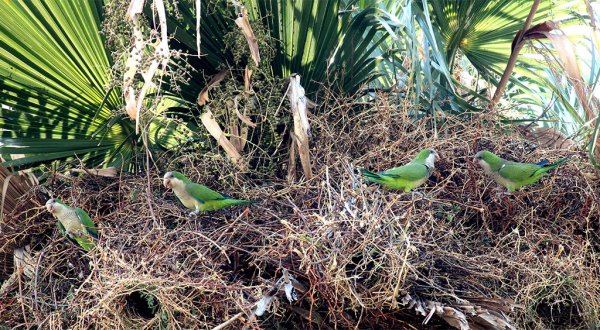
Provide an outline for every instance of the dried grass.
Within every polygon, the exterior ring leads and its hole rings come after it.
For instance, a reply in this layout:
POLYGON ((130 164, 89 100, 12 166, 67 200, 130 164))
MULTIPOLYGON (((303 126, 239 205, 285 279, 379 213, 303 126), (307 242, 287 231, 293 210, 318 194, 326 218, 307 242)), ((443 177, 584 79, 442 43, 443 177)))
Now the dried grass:
POLYGON ((189 219, 172 194, 160 187, 159 173, 152 173, 150 209, 146 192, 146 176, 103 178, 88 175, 56 179, 45 187, 64 200, 89 211, 102 234, 97 248, 87 254, 60 236, 50 215, 42 210, 43 199, 33 206, 25 197, 19 212, 30 212, 5 238, 12 241, 21 233, 44 233, 34 246, 31 277, 22 276, 21 286, 4 295, 0 309, 0 321, 8 327, 37 324, 41 329, 86 329, 95 323, 97 329, 212 328, 230 320, 229 328, 422 328, 424 319, 430 328, 446 328, 450 325, 483 329, 508 327, 512 323, 518 328, 583 328, 597 326, 600 307, 600 215, 599 182, 587 160, 579 155, 534 186, 508 196, 497 197, 498 187, 467 161, 480 149, 487 148, 509 159, 535 161, 573 155, 572 151, 539 148, 510 131, 502 132, 481 119, 438 118, 436 123, 429 119, 410 122, 407 109, 391 106, 385 99, 358 112, 347 99, 330 102, 329 110, 312 118, 314 178, 308 182, 260 181, 221 159, 190 155, 174 160, 167 169, 179 168, 193 179, 238 198, 260 199, 260 204, 202 215, 196 220, 189 219), (423 196, 382 190, 363 182, 356 169, 381 170, 407 162, 419 149, 433 146, 442 155, 437 171, 421 191, 423 196), (251 316, 256 304, 283 274, 286 269, 308 289, 290 304, 281 291, 262 317, 251 316))

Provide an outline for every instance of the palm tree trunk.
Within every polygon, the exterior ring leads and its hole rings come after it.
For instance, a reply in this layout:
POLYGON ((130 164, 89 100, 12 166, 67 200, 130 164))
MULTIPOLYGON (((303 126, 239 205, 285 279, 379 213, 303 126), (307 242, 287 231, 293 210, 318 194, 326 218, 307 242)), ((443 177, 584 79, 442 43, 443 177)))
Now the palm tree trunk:
POLYGON ((520 51, 524 44, 522 37, 529 28, 537 11, 540 1, 541 0, 534 0, 529 14, 525 22, 523 27, 516 36, 516 40, 514 48, 511 53, 505 70, 498 85, 494 95, 492 101, 489 106, 489 109, 494 109, 497 103, 503 94, 507 84, 510 76, 516 64, 517 57, 520 51))

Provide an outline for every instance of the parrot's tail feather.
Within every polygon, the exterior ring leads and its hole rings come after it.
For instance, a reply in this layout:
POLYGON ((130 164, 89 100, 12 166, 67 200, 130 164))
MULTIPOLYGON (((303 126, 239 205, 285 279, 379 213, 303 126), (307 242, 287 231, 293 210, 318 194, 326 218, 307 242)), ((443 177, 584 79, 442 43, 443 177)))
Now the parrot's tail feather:
POLYGON ((234 206, 235 205, 245 205, 254 204, 258 202, 259 201, 251 200, 231 200, 234 206))
POLYGON ((383 178, 379 174, 369 171, 365 169, 362 169, 361 172, 364 177, 366 177, 369 181, 376 182, 378 183, 383 181, 383 178))
POLYGON ((543 169, 547 171, 549 171, 565 163, 571 159, 571 156, 569 156, 561 159, 551 164, 547 165, 545 165, 543 169))

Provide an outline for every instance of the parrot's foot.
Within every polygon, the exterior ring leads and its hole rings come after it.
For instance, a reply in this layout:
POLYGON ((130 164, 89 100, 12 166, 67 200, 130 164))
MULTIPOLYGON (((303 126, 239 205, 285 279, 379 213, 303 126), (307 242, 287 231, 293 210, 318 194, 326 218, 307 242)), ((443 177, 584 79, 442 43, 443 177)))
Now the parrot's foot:
POLYGON ((192 212, 191 212, 187 215, 191 218, 197 218, 199 213, 199 211, 194 211, 192 212))

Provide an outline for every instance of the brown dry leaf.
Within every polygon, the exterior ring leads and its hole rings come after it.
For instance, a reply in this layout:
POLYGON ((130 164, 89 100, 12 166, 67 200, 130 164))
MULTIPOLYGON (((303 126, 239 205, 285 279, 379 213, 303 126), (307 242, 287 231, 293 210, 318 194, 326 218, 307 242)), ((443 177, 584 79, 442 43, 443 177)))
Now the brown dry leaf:
POLYGON ((116 177, 118 176, 118 172, 116 168, 114 167, 108 167, 110 168, 96 169, 89 169, 85 168, 79 169, 73 169, 70 171, 74 172, 81 173, 86 173, 92 175, 106 177, 116 177))
POLYGON ((257 125, 251 121, 252 120, 243 114, 242 113, 241 114, 236 106, 235 109, 236 114, 241 121, 247 125, 253 128, 256 128, 257 125))
POLYGON ((310 131, 310 127, 307 116, 307 103, 303 88, 300 83, 300 75, 292 75, 290 78, 290 86, 288 94, 294 122, 294 132, 291 134, 298 152, 305 177, 310 180, 313 176, 311 166, 309 141, 310 131))
POLYGON ((484 329, 515 330, 517 329, 504 314, 493 312, 486 310, 481 311, 477 311, 474 320, 480 328, 484 329))
POLYGON ((242 6, 239 14, 235 21, 236 25, 241 29, 248 43, 251 53, 251 55, 256 65, 258 66, 260 62, 260 57, 258 45, 257 41, 250 24, 247 15, 247 11, 244 6, 242 6))
POLYGON ((0 200, 0 222, 4 215, 10 213, 14 209, 17 204, 17 200, 27 192, 32 187, 36 184, 35 179, 25 174, 17 175, 12 174, 10 170, 0 164, 0 187, 2 187, 2 194, 0 200))
POLYGON ((240 143, 240 151, 243 150, 247 142, 248 135, 249 129, 248 131, 248 126, 241 126, 240 129, 240 138, 241 136, 240 143))
POLYGON ((565 136, 559 131, 553 128, 549 127, 536 127, 534 130, 535 139, 537 143, 541 145, 546 147, 550 147, 558 149, 573 149, 576 145, 574 141, 570 139, 565 136))
POLYGON ((247 66, 246 66, 244 74, 244 93, 245 91, 246 95, 250 95, 254 94, 254 91, 252 89, 252 85, 251 78, 253 71, 247 66))
MULTIPOLYGON (((540 39, 546 38, 545 33, 549 32, 553 30, 558 29, 558 23, 551 21, 547 21, 533 26, 526 31, 521 38, 520 44, 523 44, 525 40, 540 39)), ((511 51, 515 50, 517 40, 522 30, 521 28, 517 33, 513 39, 511 46, 511 51)))
POLYGON ((445 320, 448 324, 454 328, 463 330, 474 329, 505 330, 516 330, 512 322, 503 312, 503 311, 512 309, 506 306, 507 302, 503 299, 481 298, 473 298, 474 301, 479 301, 485 304, 488 308, 484 308, 480 306, 470 303, 453 306, 447 306, 437 302, 422 299, 418 297, 407 294, 401 299, 400 304, 409 309, 413 309, 416 313, 425 317, 423 324, 426 324, 435 315, 445 320), (499 311, 487 309, 494 308, 499 311))
MULTIPOLYGON (((240 130, 239 123, 238 119, 234 116, 228 116, 229 120, 229 127, 228 131, 230 135, 229 139, 232 145, 233 145, 239 153, 242 149, 242 143, 240 135, 240 130)), ((231 100, 226 100, 226 105, 227 113, 231 113, 233 112, 232 108, 237 110, 238 104, 237 95, 232 102, 231 100)))
POLYGON ((425 61, 427 58, 425 54, 424 49, 422 47, 418 46, 417 49, 420 55, 422 60, 425 61))
POLYGON ((470 329, 469 323, 467 321, 465 314, 456 309, 452 307, 442 307, 435 310, 437 311, 442 310, 436 314, 445 320, 448 324, 457 329, 466 330, 470 329))
POLYGON ((582 77, 575 53, 575 47, 567 37, 567 36, 563 34, 557 35, 549 32, 544 34, 552 41, 554 48, 558 54, 567 75, 567 77, 574 87, 577 95, 586 115, 586 120, 592 120, 595 116, 593 109, 590 106, 588 102, 588 89, 582 77))
MULTIPOLYGON (((1 189, 0 204, 0 224, 2 224, 6 214, 10 214, 15 208, 20 198, 28 192, 31 188, 37 184, 35 178, 27 174, 14 174, 7 168, 1 165, 0 166, 0 185, 1 189)), ((13 253, 10 253, 16 243, 14 242, 3 241, 0 245, 0 279, 6 278, 10 274, 13 272, 13 253)), ((0 237, 6 233, 2 233, 2 228, 0 225, 0 237)))
POLYGON ((241 152, 241 141, 240 137, 239 126, 235 123, 230 126, 230 140, 231 144, 235 147, 238 152, 241 152))
MULTIPOLYGON (((574 88, 586 115, 586 120, 592 120, 595 116, 594 112, 588 102, 588 92, 580 71, 575 52, 576 48, 567 37, 565 33, 560 28, 558 23, 551 21, 547 21, 536 25, 527 30, 523 35, 521 42, 534 39, 549 39, 552 43, 562 63, 564 69, 570 82, 573 84, 574 88)), ((516 41, 519 33, 512 42, 512 50, 516 45, 516 41)))
POLYGON ((238 116, 239 119, 247 125, 240 125, 240 150, 243 150, 247 142, 249 131, 249 126, 255 128, 256 126, 249 118, 245 116, 246 111, 247 113, 247 109, 248 108, 244 107, 244 114, 240 113, 239 110, 238 96, 236 96, 235 100, 234 98, 235 111, 238 116))
POLYGON ((576 147, 576 145, 574 141, 565 136, 559 131, 553 128, 547 127, 530 127, 521 125, 523 126, 518 126, 518 130, 529 140, 541 146, 549 148, 560 149, 572 149, 576 147))
POLYGON ((197 101, 198 105, 203 106, 209 101, 209 97, 208 93, 209 89, 220 83, 225 77, 229 71, 227 68, 222 70, 213 76, 209 82, 201 91, 198 96, 197 101))
POLYGON ((200 117, 201 121, 211 135, 216 139, 219 144, 225 151, 230 158, 235 162, 241 159, 241 155, 231 142, 227 138, 219 125, 215 119, 211 111, 207 110, 200 117))
POLYGON ((294 139, 294 135, 295 134, 291 133, 292 141, 291 140, 290 151, 289 162, 288 167, 287 178, 288 182, 292 182, 296 180, 296 172, 297 158, 297 154, 296 156, 297 150, 296 143, 294 139))
MULTIPOLYGON (((31 253, 31 248, 29 244, 24 247, 15 248, 12 253, 0 253, 0 262, 11 263, 11 265, 5 265, 5 267, 0 269, 0 274, 11 274, 5 280, 0 288, 0 296, 12 291, 14 287, 17 283, 20 275, 21 275, 28 279, 32 279, 35 271, 36 259, 31 253)), ((1 279, 4 276, 0 276, 1 279)))
MULTIPOLYGON (((546 21, 530 28, 524 33, 521 42, 530 39, 549 39, 552 43, 561 61, 567 77, 573 86, 586 116, 586 120, 591 122, 591 126, 595 125, 596 114, 592 106, 588 101, 592 99, 589 95, 590 89, 585 83, 581 75, 575 52, 576 48, 567 37, 565 33, 560 28, 558 24, 552 21, 546 21)), ((516 35, 512 45, 513 49, 516 47, 516 41, 519 34, 516 35)), ((600 144, 597 140, 596 144, 600 144)))

